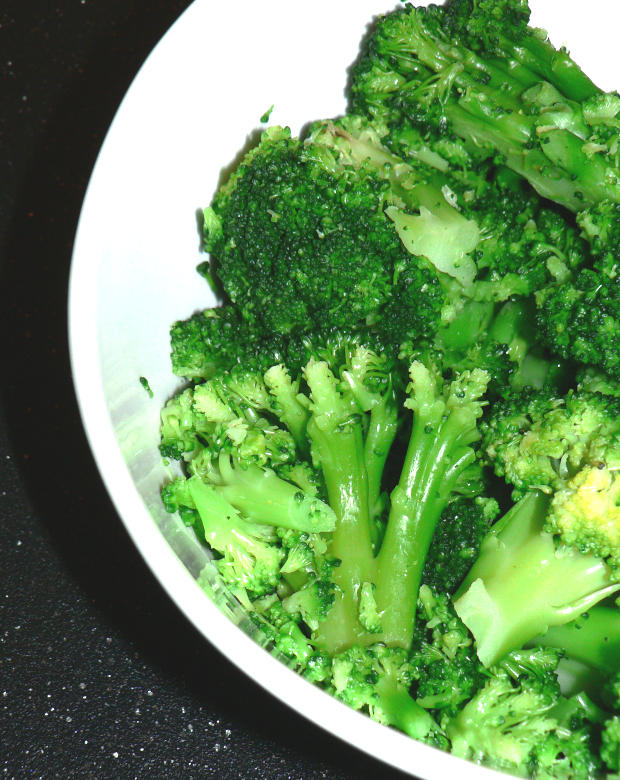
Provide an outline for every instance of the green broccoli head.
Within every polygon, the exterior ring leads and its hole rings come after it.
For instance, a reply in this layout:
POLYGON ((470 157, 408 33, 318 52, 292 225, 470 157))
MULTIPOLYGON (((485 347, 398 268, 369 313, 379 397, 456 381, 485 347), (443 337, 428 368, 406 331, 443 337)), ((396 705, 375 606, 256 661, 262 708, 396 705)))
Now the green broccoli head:
MULTIPOLYGON (((337 152, 311 138, 304 142, 291 136, 288 130, 275 127, 266 131, 257 147, 250 151, 226 184, 218 192, 205 217, 205 247, 216 257, 216 272, 229 298, 237 305, 245 321, 264 333, 288 333, 330 326, 351 327, 377 319, 377 313, 391 294, 393 273, 397 265, 411 261, 382 210, 388 186, 370 167, 340 165, 337 152)), ((427 270, 427 284, 435 283, 431 272, 427 270)))
POLYGON ((536 297, 539 309, 537 318, 541 339, 551 351, 564 358, 598 368, 616 378, 620 377, 620 359, 617 347, 620 336, 620 288, 617 281, 617 268, 607 269, 599 263, 593 267, 581 269, 571 281, 561 285, 554 285, 540 291, 536 297))
POLYGON ((520 398, 513 397, 496 405, 484 427, 484 446, 496 472, 514 486, 515 498, 535 488, 553 495, 545 529, 559 537, 564 544, 603 559, 614 571, 620 566, 620 512, 617 507, 620 496, 620 480, 617 473, 620 463, 620 406, 617 398, 587 391, 579 391, 555 398, 539 394, 522 394, 520 398))
POLYGON ((499 507, 494 499, 476 497, 474 500, 459 498, 448 504, 440 516, 426 560, 422 578, 423 583, 434 590, 443 593, 454 593, 469 570, 479 551, 481 543, 499 512, 499 507))
POLYGON ((163 457, 179 460, 186 456, 191 456, 200 446, 198 436, 206 430, 209 426, 206 420, 200 415, 195 412, 193 404, 193 392, 190 388, 171 398, 161 411, 160 444, 160 452, 163 457))
POLYGON ((468 204, 472 216, 479 224, 483 238, 474 253, 478 274, 473 295, 480 299, 505 300, 515 295, 528 295, 552 282, 563 281, 588 260, 588 249, 572 216, 541 198, 526 181, 508 169, 502 167, 493 171, 468 204))
POLYGON ((410 660, 413 670, 414 683, 412 688, 419 704, 436 715, 441 723, 457 714, 464 702, 470 699, 482 684, 486 674, 477 657, 472 635, 456 615, 447 595, 432 589, 426 583, 420 587, 416 628, 410 660))
POLYGON ((550 493, 563 487, 585 467, 616 469, 618 460, 618 436, 620 429, 618 399, 586 391, 570 392, 565 396, 555 396, 542 392, 531 391, 519 394, 510 394, 507 398, 497 402, 482 425, 484 449, 498 476, 503 476, 515 489, 515 498, 530 490, 537 489, 550 493))
POLYGON ((616 715, 607 722, 602 733, 602 738, 601 757, 607 768, 611 772, 620 772, 620 716, 616 715))
POLYGON ((434 742, 438 739, 440 730, 431 716, 410 696, 408 692, 412 682, 412 668, 405 651, 397 648, 388 648, 381 644, 364 647, 353 647, 333 657, 330 690, 335 697, 357 710, 364 710, 375 720, 381 723, 394 726, 417 739, 434 742))
POLYGON ((582 268, 570 281, 543 289, 537 294, 538 318, 542 339, 552 351, 561 356, 597 368, 615 378, 620 377, 620 359, 617 346, 620 338, 620 295, 618 255, 620 251, 620 204, 604 201, 577 215, 584 235, 590 244, 593 260, 591 267, 582 268))
POLYGON ((196 313, 188 319, 174 323, 171 329, 171 358, 173 372, 178 376, 194 381, 208 379, 237 365, 241 365, 245 368, 264 369, 281 361, 286 342, 275 333, 266 334, 242 318, 235 307, 227 305, 196 313))
POLYGON ((551 711, 560 699, 560 688, 556 673, 559 654, 550 648, 530 651, 519 651, 510 654, 499 664, 491 670, 491 675, 481 688, 445 727, 452 744, 451 749, 453 754, 493 768, 519 774, 526 774, 532 753, 546 736, 554 733, 558 724, 551 711))
POLYGON ((452 0, 446 5, 444 25, 450 37, 459 39, 466 46, 474 51, 483 51, 489 54, 503 54, 502 42, 508 35, 515 43, 530 33, 528 26, 530 15, 528 0, 452 0))

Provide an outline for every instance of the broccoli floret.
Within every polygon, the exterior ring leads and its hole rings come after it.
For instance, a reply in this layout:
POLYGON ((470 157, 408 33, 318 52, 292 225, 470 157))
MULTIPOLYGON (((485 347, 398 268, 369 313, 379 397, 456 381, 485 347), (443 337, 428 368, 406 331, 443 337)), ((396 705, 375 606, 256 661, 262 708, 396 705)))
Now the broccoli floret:
POLYGON ((532 491, 523 498, 500 520, 493 527, 481 546, 480 555, 454 597, 454 604, 458 615, 472 632, 476 640, 478 656, 486 666, 492 665, 507 652, 522 645, 551 626, 565 624, 620 588, 620 584, 614 581, 612 570, 600 559, 557 541, 552 534, 545 530, 550 501, 549 497, 538 491, 532 491))
MULTIPOLYGON (((442 321, 449 321, 452 313, 464 305, 465 299, 500 302, 516 295, 527 295, 549 283, 565 279, 588 259, 587 245, 572 218, 544 201, 514 173, 506 168, 495 170, 473 182, 464 180, 448 161, 438 157, 429 164, 417 157, 401 158, 389 152, 378 132, 358 117, 349 116, 336 122, 317 126, 315 133, 324 144, 335 146, 344 167, 373 167, 390 185, 386 215, 392 220, 401 239, 411 254, 426 259, 438 274, 445 300, 442 310, 442 321)), ((412 284, 411 270, 420 267, 409 263, 402 277, 400 267, 390 309, 392 315, 399 312, 412 284)), ((419 277, 412 279, 428 300, 437 293, 422 285, 419 277)))
MULTIPOLYGON (((304 141, 291 137, 289 130, 274 127, 265 132, 258 146, 249 152, 227 183, 220 189, 205 216, 205 247, 216 257, 216 272, 229 298, 236 304, 244 321, 260 332, 270 334, 312 330, 323 327, 354 327, 376 319, 380 308, 390 296, 395 268, 415 263, 407 254, 382 210, 389 184, 370 168, 341 165, 337 154, 314 136, 304 141)), ((436 316, 428 298, 428 314, 420 307, 409 310, 419 327, 431 327, 436 316)), ((415 273, 420 285, 438 286, 431 272, 420 265, 415 273)))
POLYGON ((374 720, 398 728, 416 739, 432 742, 440 730, 429 713, 408 694, 412 679, 412 671, 405 651, 398 648, 390 648, 377 644, 365 648, 353 647, 333 656, 331 690, 334 696, 357 710, 365 710, 374 720))
MULTIPOLYGON (((310 391, 312 417, 308 424, 313 456, 323 469, 329 500, 339 520, 332 540, 331 553, 343 563, 333 573, 340 591, 333 608, 318 630, 317 639, 321 646, 333 652, 367 640, 367 631, 359 621, 359 591, 365 582, 374 584, 373 596, 381 618, 381 633, 373 636, 391 646, 409 647, 412 641, 418 590, 427 552, 441 513, 450 500, 461 492, 471 493, 473 484, 478 484, 479 470, 473 446, 479 438, 476 425, 482 410, 482 398, 489 376, 481 371, 465 372, 450 383, 445 383, 420 362, 413 362, 410 371, 411 384, 405 406, 414 412, 408 446, 398 483, 391 493, 386 529, 376 556, 370 526, 366 484, 368 472, 363 430, 359 418, 351 417, 351 400, 339 390, 336 379, 324 363, 311 363, 306 367, 305 375, 310 391)), ((370 411, 382 410, 385 393, 380 393, 370 411)), ((388 393, 391 384, 382 382, 388 393)))
POLYGON ((576 378, 577 381, 576 386, 579 391, 594 393, 611 396, 616 398, 620 397, 620 383, 616 380, 602 372, 589 366, 578 371, 576 378))
POLYGON ((311 631, 316 631, 321 621, 326 618, 334 602, 335 585, 329 580, 321 579, 319 580, 311 580, 282 601, 282 605, 285 611, 292 616, 296 616, 306 624, 311 631))
POLYGON ((416 630, 410 658, 414 681, 412 691, 420 705, 427 709, 443 724, 458 713, 462 705, 474 695, 486 678, 486 672, 477 658, 472 635, 456 615, 447 595, 434 591, 425 584, 420 587, 416 630))
POLYGON ((329 656, 316 649, 297 623, 284 609, 282 603, 274 593, 255 600, 248 606, 250 618, 265 637, 271 649, 275 653, 300 674, 313 683, 322 683, 330 679, 332 662, 329 656))
POLYGON ((194 381, 208 379, 219 373, 240 364, 246 368, 265 369, 281 360, 285 344, 284 340, 276 334, 261 333, 249 323, 242 319, 237 309, 231 306, 223 306, 196 313, 188 319, 174 323, 171 329, 171 358, 173 372, 178 376, 194 381))
POLYGON ((579 214, 579 221, 590 243, 594 260, 591 267, 583 268, 569 281, 542 289, 537 293, 538 321, 542 341, 556 354, 597 368, 615 378, 620 377, 620 359, 617 345, 620 338, 620 295, 618 255, 620 248, 620 204, 605 201, 579 214))
POLYGON ((356 110, 369 112, 388 126, 419 126, 432 135, 455 135, 462 139, 466 148, 478 158, 498 158, 529 181, 540 194, 575 211, 604 199, 619 200, 619 192, 615 148, 620 100, 612 93, 601 93, 564 51, 556 52, 540 33, 525 30, 521 4, 484 2, 465 2, 454 2, 447 9, 434 6, 427 8, 406 7, 380 18, 354 73, 353 90, 356 110))
POLYGON ((250 595, 259 596, 274 591, 280 577, 280 568, 283 558, 283 552, 276 542, 277 538, 272 528, 251 523, 244 519, 234 507, 220 494, 212 486, 206 485, 195 476, 188 480, 187 489, 189 497, 203 524, 205 538, 210 547, 222 556, 215 562, 224 581, 235 588, 244 588, 250 595))
POLYGON ((422 578, 422 583, 439 592, 454 593, 477 558, 482 541, 488 532, 493 521, 499 512, 499 507, 495 499, 478 497, 473 500, 458 498, 449 504, 441 514, 429 550, 424 567, 422 578))
POLYGON ((617 399, 595 393, 571 392, 563 398, 538 393, 513 396, 497 404, 483 426, 483 446, 497 473, 514 486, 513 498, 523 496, 505 516, 494 525, 482 545, 479 556, 455 597, 456 611, 475 636, 480 658, 487 666, 551 626, 568 622, 618 589, 619 516, 616 508, 619 422, 617 399))
POLYGON ((196 415, 193 408, 193 390, 188 389, 169 400, 162 410, 161 414, 160 441, 160 450, 162 457, 180 460, 188 453, 194 453, 200 444, 197 436, 206 422, 200 415, 196 415))
POLYGON ((528 774, 531 754, 548 735, 553 735, 559 725, 552 713, 561 696, 556 673, 559 654, 549 649, 521 651, 510 654, 499 664, 492 669, 490 677, 476 694, 446 726, 446 732, 451 741, 451 752, 455 755, 498 769, 519 774, 528 774))
POLYGON ((618 715, 611 718, 606 724, 602 734, 602 738, 601 757, 610 772, 620 772, 620 716, 618 715))
POLYGON ((566 487, 569 480, 573 478, 586 466, 614 472, 620 456, 619 447, 620 424, 619 420, 620 404, 616 398, 586 391, 570 392, 564 396, 535 392, 512 394, 495 404, 490 414, 482 423, 483 447, 498 476, 504 477, 514 488, 515 499, 531 489, 539 489, 549 493, 566 487))
POLYGON ((527 45, 530 32, 528 25, 530 12, 527 0, 452 0, 446 5, 444 27, 451 37, 457 38, 474 51, 483 51, 489 54, 505 54, 502 44, 508 45, 517 43, 522 46, 527 45))
POLYGON ((537 743, 530 755, 528 764, 529 774, 537 780, 553 780, 557 778, 587 778, 600 776, 602 768, 600 753, 600 734, 601 724, 604 713, 598 708, 584 695, 580 694, 570 699, 561 699, 549 714, 557 723, 556 728, 537 743))

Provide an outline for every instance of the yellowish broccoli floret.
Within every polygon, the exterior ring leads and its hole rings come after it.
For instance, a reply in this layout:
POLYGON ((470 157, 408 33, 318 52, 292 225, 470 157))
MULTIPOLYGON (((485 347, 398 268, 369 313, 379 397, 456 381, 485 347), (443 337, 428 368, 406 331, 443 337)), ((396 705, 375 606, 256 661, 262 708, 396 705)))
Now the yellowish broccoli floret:
POLYGON ((560 490, 554 495, 548 520, 550 531, 560 533, 565 543, 571 544, 584 551, 591 552, 606 561, 615 572, 616 577, 620 579, 620 473, 588 466, 583 469, 560 490))

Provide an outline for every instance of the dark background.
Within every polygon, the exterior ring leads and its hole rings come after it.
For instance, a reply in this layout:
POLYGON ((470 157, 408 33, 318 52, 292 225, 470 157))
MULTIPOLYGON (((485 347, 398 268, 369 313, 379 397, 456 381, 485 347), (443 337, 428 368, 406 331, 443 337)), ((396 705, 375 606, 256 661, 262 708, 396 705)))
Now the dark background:
POLYGON ((396 780, 404 776, 346 746, 294 714, 234 668, 189 625, 156 582, 131 543, 102 486, 85 441, 74 398, 66 344, 66 292, 73 238, 82 198, 98 150, 118 104, 144 58, 175 18, 190 4, 185 0, 63 0, 57 3, 34 0, 3 0, 0 12, 0 147, 0 523, 0 741, 3 778, 88 778, 382 778, 396 780))

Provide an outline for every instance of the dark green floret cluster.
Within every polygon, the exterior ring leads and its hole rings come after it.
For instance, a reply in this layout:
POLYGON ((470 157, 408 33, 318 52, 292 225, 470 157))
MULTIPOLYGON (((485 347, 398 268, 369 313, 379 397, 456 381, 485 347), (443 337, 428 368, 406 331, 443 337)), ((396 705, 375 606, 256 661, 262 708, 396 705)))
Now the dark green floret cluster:
POLYGON ((350 72, 348 113, 312 123, 300 138, 284 127, 269 126, 216 193, 203 218, 205 261, 198 269, 221 294, 221 303, 171 326, 171 368, 185 383, 162 409, 160 452, 178 471, 161 489, 162 501, 210 551, 209 572, 243 608, 266 646, 299 674, 350 707, 429 746, 514 776, 583 780, 620 777, 620 165, 620 96, 598 89, 565 50, 556 50, 543 31, 530 28, 528 0, 452 0, 444 6, 415 7, 408 3, 376 19, 350 72))

